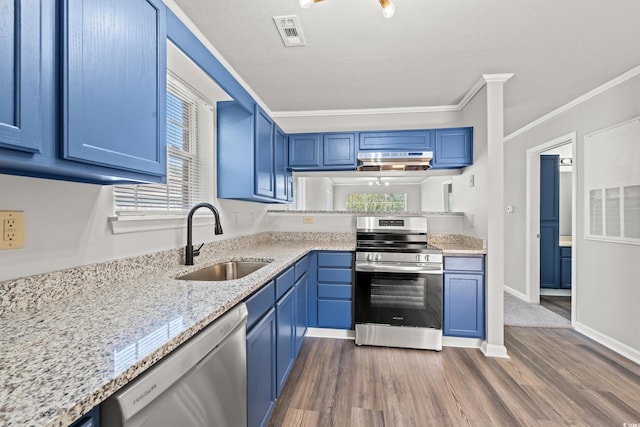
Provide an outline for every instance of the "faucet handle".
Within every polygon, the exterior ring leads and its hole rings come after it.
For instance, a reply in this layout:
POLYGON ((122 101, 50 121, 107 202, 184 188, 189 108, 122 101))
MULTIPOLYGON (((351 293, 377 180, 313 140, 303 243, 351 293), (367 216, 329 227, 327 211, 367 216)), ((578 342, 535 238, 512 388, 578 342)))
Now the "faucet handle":
POLYGON ((193 256, 196 257, 194 256, 199 256, 200 254, 200 249, 203 247, 204 243, 202 243, 196 250, 194 247, 193 252, 193 256))

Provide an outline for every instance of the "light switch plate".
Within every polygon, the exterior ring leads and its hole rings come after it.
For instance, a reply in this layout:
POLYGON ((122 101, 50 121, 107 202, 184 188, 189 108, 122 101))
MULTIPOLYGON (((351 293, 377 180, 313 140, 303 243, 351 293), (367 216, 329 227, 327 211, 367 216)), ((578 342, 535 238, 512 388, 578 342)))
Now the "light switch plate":
POLYGON ((0 249, 19 249, 24 247, 24 211, 0 211, 0 225, 2 233, 0 236, 0 249))

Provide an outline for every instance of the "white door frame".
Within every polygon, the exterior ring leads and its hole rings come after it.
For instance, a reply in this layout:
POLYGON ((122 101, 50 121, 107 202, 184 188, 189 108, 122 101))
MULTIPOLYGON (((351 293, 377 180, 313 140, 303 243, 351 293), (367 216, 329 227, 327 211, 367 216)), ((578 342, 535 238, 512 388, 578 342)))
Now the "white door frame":
POLYGON ((526 191, 526 249, 525 253, 526 261, 526 297, 528 302, 539 304, 540 300, 540 277, 539 273, 540 265, 540 243, 539 239, 540 227, 540 153, 572 142, 573 169, 572 174, 572 285, 571 293, 572 297, 572 322, 575 322, 576 308, 576 293, 577 283, 576 264, 577 254, 576 250, 577 218, 577 178, 578 174, 576 132, 568 134, 543 143, 527 150, 526 191))

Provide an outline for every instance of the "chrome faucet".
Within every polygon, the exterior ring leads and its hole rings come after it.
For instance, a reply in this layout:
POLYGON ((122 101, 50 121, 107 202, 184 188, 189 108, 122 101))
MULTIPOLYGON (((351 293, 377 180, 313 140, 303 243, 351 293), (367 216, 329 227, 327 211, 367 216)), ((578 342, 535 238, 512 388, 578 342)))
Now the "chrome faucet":
POLYGON ((193 257, 200 255, 200 250, 205 243, 201 244, 197 249, 194 249, 192 241, 192 225, 194 212, 202 207, 205 207, 212 211, 215 218, 215 224, 214 233, 217 235, 223 234, 223 231, 220 222, 219 214, 215 207, 208 203, 199 203, 190 210, 187 220, 187 242, 185 256, 185 265, 193 265, 193 257))

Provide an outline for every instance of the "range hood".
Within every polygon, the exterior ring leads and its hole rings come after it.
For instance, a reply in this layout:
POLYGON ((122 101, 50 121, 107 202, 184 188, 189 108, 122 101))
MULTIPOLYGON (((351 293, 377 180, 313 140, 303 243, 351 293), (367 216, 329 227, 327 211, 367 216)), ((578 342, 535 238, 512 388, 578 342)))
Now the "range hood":
POLYGON ((430 162, 433 157, 433 152, 429 151, 404 151, 402 152, 359 152, 357 157, 358 161, 357 171, 423 171, 430 168, 430 162))

